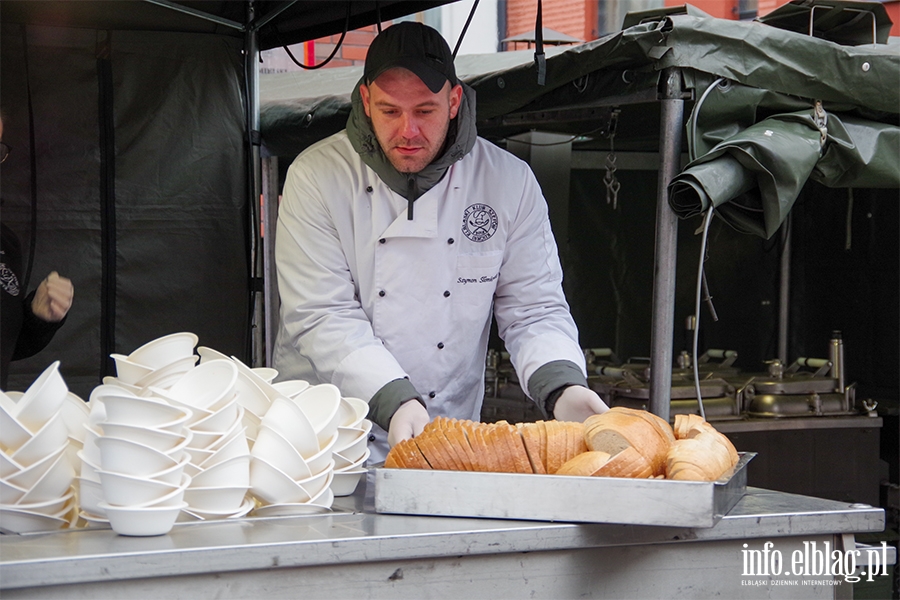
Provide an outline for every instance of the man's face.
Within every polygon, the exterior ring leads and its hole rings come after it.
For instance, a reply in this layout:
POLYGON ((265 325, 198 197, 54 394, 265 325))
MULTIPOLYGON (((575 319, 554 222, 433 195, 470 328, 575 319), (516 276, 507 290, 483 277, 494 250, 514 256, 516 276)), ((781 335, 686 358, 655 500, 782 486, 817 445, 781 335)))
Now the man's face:
POLYGON ((385 154, 395 168, 401 173, 417 173, 433 161, 442 147, 446 138, 450 120, 456 116, 461 102, 462 90, 460 85, 451 87, 448 81, 439 93, 434 93, 411 71, 401 68, 393 68, 382 74, 368 86, 364 84, 360 86, 360 93, 366 115, 370 118, 376 137, 385 154))

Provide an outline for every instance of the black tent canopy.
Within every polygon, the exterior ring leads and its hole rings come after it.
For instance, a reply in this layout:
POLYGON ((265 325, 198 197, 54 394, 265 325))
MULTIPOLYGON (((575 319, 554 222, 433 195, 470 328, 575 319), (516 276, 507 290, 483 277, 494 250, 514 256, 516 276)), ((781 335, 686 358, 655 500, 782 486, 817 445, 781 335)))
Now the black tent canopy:
POLYGON ((46 349, 33 358, 11 364, 10 389, 25 389, 52 360, 58 359, 70 389, 85 397, 104 375, 115 373, 109 353, 128 353, 145 342, 174 331, 194 331, 202 344, 251 363, 259 326, 253 321, 262 285, 258 197, 260 192, 257 80, 258 51, 330 35, 445 4, 449 0, 413 1, 170 0, 58 1, 4 0, 0 5, 0 83, 5 141, 15 149, 2 167, 2 218, 20 237, 30 269, 30 290, 52 269, 74 280, 75 300, 66 323, 46 349))

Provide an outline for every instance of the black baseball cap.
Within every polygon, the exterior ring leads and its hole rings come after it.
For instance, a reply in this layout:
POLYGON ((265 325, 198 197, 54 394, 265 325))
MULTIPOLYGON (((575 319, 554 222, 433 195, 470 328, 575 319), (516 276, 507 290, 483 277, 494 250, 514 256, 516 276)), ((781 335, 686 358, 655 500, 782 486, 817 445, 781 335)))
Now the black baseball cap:
POLYGON ((417 75, 433 93, 439 92, 448 80, 453 86, 457 84, 453 58, 448 44, 437 30, 417 22, 406 21, 394 25, 382 31, 371 43, 366 57, 364 73, 367 84, 373 81, 384 72, 395 67, 403 67, 417 75))

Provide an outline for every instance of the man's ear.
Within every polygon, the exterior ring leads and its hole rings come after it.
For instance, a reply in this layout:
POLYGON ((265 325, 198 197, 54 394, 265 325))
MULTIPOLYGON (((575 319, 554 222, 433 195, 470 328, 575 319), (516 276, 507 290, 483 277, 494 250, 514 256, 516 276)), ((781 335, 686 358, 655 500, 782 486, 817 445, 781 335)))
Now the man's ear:
POLYGON ((450 89, 449 114, 450 118, 452 119, 456 117, 460 106, 463 90, 461 85, 459 83, 450 89))
POLYGON ((359 90, 361 98, 365 113, 367 117, 371 118, 370 109, 369 98, 370 100, 368 86, 365 84, 360 84, 359 90))

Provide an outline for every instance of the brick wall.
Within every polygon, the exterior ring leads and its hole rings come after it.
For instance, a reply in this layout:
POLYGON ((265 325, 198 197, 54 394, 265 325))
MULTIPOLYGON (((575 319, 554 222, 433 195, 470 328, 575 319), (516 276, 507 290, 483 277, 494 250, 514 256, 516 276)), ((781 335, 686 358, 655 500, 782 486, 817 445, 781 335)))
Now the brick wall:
MULTIPOLYGON (((597 0, 544 0, 542 4, 542 13, 543 27, 552 29, 584 41, 596 40, 597 0)), ((507 30, 503 37, 508 37, 528 32, 535 29, 537 6, 537 0, 507 0, 507 30)))

